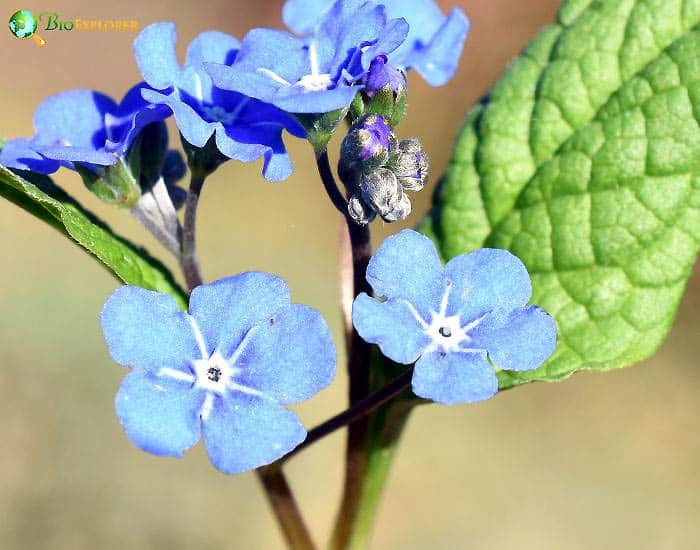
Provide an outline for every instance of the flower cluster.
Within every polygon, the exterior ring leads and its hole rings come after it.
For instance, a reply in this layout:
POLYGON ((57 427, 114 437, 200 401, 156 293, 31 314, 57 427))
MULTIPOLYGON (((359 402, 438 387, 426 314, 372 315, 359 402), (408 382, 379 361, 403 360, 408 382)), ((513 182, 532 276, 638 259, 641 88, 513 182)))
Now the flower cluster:
MULTIPOLYGON (((293 171, 283 138, 285 132, 312 143, 323 175, 329 175, 327 141, 345 118, 351 125, 341 145, 339 173, 348 191, 347 204, 330 176, 323 178, 334 204, 356 223, 364 226, 378 216, 388 222, 406 219, 412 210, 408 193, 423 189, 428 174, 429 160, 418 138, 398 140, 394 130, 407 110, 407 71, 414 69, 432 85, 443 85, 453 76, 469 26, 465 15, 457 8, 445 17, 432 0, 287 0, 283 17, 292 32, 254 28, 241 41, 221 32, 203 32, 188 45, 183 65, 177 59, 174 23, 151 24, 138 35, 132 48, 144 81, 131 89, 120 103, 92 90, 74 90, 48 98, 35 112, 35 136, 6 142, 0 153, 0 163, 12 168, 50 174, 62 166, 79 172, 90 189, 103 200, 125 206, 177 256, 191 290, 188 311, 181 311, 173 297, 133 286, 120 287, 106 302, 100 319, 109 351, 116 363, 131 368, 116 396, 117 416, 134 445, 155 455, 180 457, 202 437, 213 465, 224 473, 238 473, 272 463, 299 446, 308 432, 287 405, 308 399, 328 385, 335 375, 336 352, 327 324, 314 308, 292 303, 286 283, 278 277, 255 271, 202 285, 194 253, 194 209, 205 178, 226 160, 263 161, 262 173, 268 181, 285 180, 293 171), (177 184, 187 170, 181 154, 168 148, 166 118, 174 116, 192 175, 183 229, 175 211, 186 200, 177 184)), ((552 353, 556 342, 555 322, 541 309, 530 305, 530 280, 523 264, 507 251, 484 249, 454 258, 443 268, 431 240, 407 229, 385 240, 367 266, 367 280, 379 298, 362 293, 354 301, 352 320, 359 335, 397 363, 415 364, 412 384, 415 395, 446 404, 477 401, 493 396, 499 389, 494 367, 520 371, 536 368, 552 353)))
POLYGON ((381 115, 369 114, 357 120, 344 140, 341 147, 341 163, 355 171, 357 181, 348 204, 349 215, 357 224, 364 225, 370 222, 378 215, 387 222, 393 222, 405 219, 411 213, 411 203, 406 191, 419 191, 424 187, 428 172, 429 163, 428 158, 419 140, 414 138, 398 142, 387 122, 381 115))

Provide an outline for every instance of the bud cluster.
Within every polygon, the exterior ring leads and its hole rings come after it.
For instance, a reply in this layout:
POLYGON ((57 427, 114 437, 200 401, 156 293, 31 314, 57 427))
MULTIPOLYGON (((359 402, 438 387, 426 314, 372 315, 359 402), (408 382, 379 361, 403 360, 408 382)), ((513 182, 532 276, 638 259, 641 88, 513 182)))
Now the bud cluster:
POLYGON ((348 213, 357 224, 364 225, 374 220, 378 214, 385 222, 394 222, 407 218, 411 212, 411 201, 406 191, 417 192, 423 188, 428 174, 429 163, 428 158, 419 140, 415 138, 398 141, 383 116, 375 114, 369 114, 358 119, 352 126, 341 147, 341 163, 356 172, 358 176, 354 191, 348 203, 348 213))

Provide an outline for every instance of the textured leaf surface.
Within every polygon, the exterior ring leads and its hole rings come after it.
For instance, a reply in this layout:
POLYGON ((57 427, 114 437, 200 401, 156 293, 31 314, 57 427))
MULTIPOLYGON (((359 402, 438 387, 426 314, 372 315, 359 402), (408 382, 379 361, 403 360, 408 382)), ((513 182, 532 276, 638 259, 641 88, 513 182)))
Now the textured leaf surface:
POLYGON ((563 4, 556 24, 544 30, 512 65, 487 99, 472 110, 461 133, 451 165, 435 196, 435 206, 421 228, 438 242, 445 259, 484 245, 510 249, 524 261, 533 278, 534 302, 546 308, 557 320, 560 341, 554 356, 538 370, 521 373, 499 372, 502 389, 532 380, 557 380, 581 369, 610 369, 628 365, 651 355, 667 335, 699 249, 700 229, 700 0, 572 0, 563 4))
POLYGON ((122 282, 174 295, 181 305, 186 304, 183 291, 174 281, 172 276, 165 266, 150 256, 144 249, 136 247, 124 239, 115 235, 106 225, 100 222, 51 182, 50 178, 39 176, 33 177, 34 183, 0 166, 0 195, 21 207, 54 227, 73 240, 96 257, 122 282))

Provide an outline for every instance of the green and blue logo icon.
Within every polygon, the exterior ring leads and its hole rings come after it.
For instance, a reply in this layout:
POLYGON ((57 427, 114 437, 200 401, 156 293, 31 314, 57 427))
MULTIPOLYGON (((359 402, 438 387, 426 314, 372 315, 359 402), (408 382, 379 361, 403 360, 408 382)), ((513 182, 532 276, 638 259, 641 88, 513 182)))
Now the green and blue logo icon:
POLYGON ((9 20, 9 29, 14 36, 20 39, 27 39, 32 38, 39 47, 44 46, 47 42, 36 33, 38 24, 37 19, 31 11, 27 10, 19 10, 12 14, 9 20))

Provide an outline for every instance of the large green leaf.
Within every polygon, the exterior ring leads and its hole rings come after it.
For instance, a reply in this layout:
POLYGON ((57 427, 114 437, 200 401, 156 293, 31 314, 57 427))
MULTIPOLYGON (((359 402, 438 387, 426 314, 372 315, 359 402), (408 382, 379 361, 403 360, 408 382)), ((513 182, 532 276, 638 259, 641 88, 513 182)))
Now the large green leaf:
POLYGON ((700 0, 571 0, 563 4, 556 24, 544 30, 512 65, 488 98, 471 111, 457 144, 454 158, 435 196, 435 205, 422 230, 434 237, 446 259, 484 245, 510 249, 524 261, 533 277, 534 301, 555 315, 560 341, 554 356, 538 370, 524 373, 499 373, 502 389, 532 380, 559 380, 580 369, 610 369, 629 365, 649 356, 657 349, 669 330, 699 249, 700 229, 700 0))
POLYGON ((115 234, 103 223, 99 221, 59 188, 53 184, 49 178, 33 175, 32 182, 0 166, 0 195, 46 222, 72 239, 102 262, 116 277, 125 283, 171 294, 184 306, 186 301, 183 291, 176 283, 167 268, 148 254, 144 249, 137 247, 115 234))

